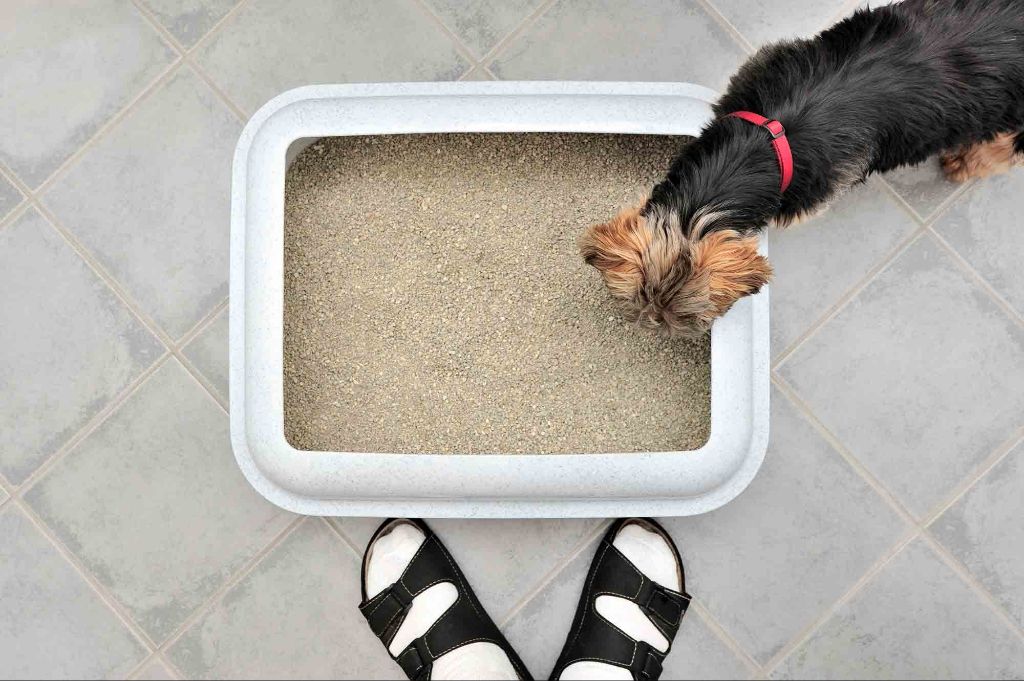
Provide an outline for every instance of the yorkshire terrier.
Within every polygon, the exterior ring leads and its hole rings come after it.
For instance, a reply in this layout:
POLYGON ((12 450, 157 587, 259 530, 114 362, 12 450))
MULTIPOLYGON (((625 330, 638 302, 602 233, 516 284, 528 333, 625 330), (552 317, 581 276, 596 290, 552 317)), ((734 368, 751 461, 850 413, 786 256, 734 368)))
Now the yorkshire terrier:
POLYGON ((623 211, 609 222, 591 227, 580 240, 583 258, 599 270, 610 292, 639 323, 683 335, 701 335, 741 297, 757 293, 773 274, 770 264, 757 252, 758 236, 769 221, 783 227, 825 208, 831 199, 871 174, 918 163, 939 152, 946 177, 958 182, 999 172, 1024 161, 1024 0, 906 0, 902 3, 859 11, 813 38, 765 46, 741 67, 714 108, 714 120, 675 157, 667 174, 642 205, 623 211))

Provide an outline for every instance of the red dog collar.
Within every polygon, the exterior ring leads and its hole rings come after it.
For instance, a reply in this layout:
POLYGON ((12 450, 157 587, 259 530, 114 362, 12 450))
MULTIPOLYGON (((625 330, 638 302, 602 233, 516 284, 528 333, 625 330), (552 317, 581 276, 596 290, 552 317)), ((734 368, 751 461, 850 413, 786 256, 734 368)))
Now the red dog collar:
POLYGON ((794 166, 791 148, 787 138, 785 128, 778 120, 770 120, 758 114, 746 111, 738 111, 728 115, 728 117, 735 117, 764 128, 771 134, 773 147, 776 153, 781 175, 781 191, 785 192, 792 180, 794 171, 794 166))

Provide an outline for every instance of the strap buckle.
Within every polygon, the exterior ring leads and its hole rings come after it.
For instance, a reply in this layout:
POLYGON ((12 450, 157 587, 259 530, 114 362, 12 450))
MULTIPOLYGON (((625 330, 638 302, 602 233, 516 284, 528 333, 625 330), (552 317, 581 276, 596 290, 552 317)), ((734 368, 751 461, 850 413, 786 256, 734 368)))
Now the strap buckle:
POLYGON ((638 604, 647 612, 656 616, 670 626, 677 626, 688 608, 690 598, 685 594, 677 594, 667 590, 653 582, 648 581, 649 586, 648 595, 638 604))
POLYGON ((426 678, 425 670, 429 670, 429 664, 432 660, 426 645, 425 637, 421 636, 413 640, 407 648, 401 653, 397 659, 398 663, 409 678, 413 679, 426 678))
POLYGON ((659 678, 663 670, 662 665, 661 658, 651 646, 643 641, 638 641, 635 645, 634 657, 630 670, 634 679, 640 681, 655 680, 659 678))
POLYGON ((769 120, 762 125, 771 135, 773 140, 775 140, 786 135, 786 131, 783 125, 777 120, 769 120))

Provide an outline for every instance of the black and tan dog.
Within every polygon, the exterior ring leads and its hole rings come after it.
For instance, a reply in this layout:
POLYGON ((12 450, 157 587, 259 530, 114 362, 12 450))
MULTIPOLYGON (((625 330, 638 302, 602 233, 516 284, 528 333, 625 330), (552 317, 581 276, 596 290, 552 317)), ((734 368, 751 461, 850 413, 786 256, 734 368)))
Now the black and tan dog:
POLYGON ((683 334, 703 333, 741 297, 757 292, 771 277, 770 264, 757 253, 757 236, 769 221, 784 226, 824 208, 832 198, 871 174, 918 162, 940 152, 946 175, 957 182, 1001 171, 1024 160, 1024 0, 906 0, 902 3, 857 12, 814 38, 770 45, 755 55, 733 76, 727 91, 714 108, 715 118, 675 159, 665 179, 656 186, 645 203, 587 231, 580 243, 585 260, 599 269, 609 289, 640 323, 683 334), (766 117, 772 124, 759 125, 759 115, 766 117), (747 120, 729 114, 743 112, 747 120))

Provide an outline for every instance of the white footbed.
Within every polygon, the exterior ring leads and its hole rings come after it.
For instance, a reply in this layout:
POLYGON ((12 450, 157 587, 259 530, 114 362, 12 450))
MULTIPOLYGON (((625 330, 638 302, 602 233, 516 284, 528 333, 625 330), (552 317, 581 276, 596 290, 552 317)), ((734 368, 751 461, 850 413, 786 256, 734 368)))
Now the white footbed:
MULTIPOLYGON (((676 591, 681 591, 682 587, 679 568, 672 548, 660 534, 635 521, 625 525, 618 533, 612 543, 631 563, 652 581, 676 591)), ((642 640, 664 653, 670 643, 635 603, 613 596, 599 596, 595 603, 598 613, 635 640, 642 640)), ((558 678, 562 681, 589 679, 631 679, 631 673, 623 668, 599 662, 586 661, 570 664, 558 678)))
MULTIPOLYGON (((661 535, 636 522, 622 527, 612 544, 648 578, 673 590, 680 591, 682 587, 678 566, 673 551, 661 535)), ((375 541, 369 550, 366 575, 366 592, 371 598, 399 579, 425 539, 423 532, 416 525, 400 523, 375 541)), ((468 645, 445 654, 436 660, 432 672, 432 679, 517 679, 515 671, 503 650, 495 644, 482 642, 468 645)), ((410 611, 389 647, 391 654, 396 655, 414 639, 427 631, 455 601, 457 590, 451 583, 441 583, 428 589, 414 598, 410 611)), ((636 604, 614 596, 600 596, 595 604, 599 613, 634 639, 643 640, 659 650, 666 651, 669 643, 636 604)), ((587 661, 572 664, 564 670, 559 679, 565 681, 576 679, 631 679, 629 670, 604 663, 587 661)))
MULTIPOLYGON (((370 599, 399 579, 426 538, 422 531, 413 524, 399 522, 389 531, 379 537, 369 549, 366 573, 366 592, 370 599)), ((489 679, 514 680, 519 677, 504 651, 497 645, 487 642, 477 642, 456 649, 438 658, 432 669, 431 679, 489 679)), ((392 656, 396 656, 416 638, 426 633, 429 629, 457 599, 458 591, 453 583, 445 582, 432 586, 414 597, 409 612, 388 648, 392 656)))

